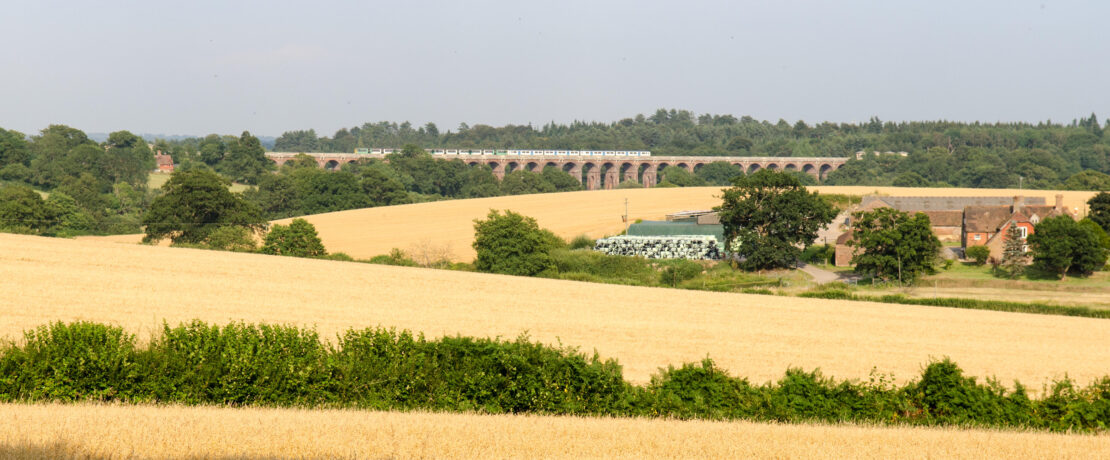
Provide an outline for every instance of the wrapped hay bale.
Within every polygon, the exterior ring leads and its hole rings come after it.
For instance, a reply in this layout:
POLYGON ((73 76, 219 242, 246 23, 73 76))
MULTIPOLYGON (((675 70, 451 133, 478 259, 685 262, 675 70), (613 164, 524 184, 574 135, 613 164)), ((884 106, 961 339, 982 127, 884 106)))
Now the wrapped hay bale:
POLYGON ((597 240, 594 250, 611 255, 638 256, 655 259, 687 259, 691 260, 712 259, 720 259, 721 257, 716 238, 712 236, 695 235, 691 236, 668 236, 664 237, 644 236, 619 236, 601 239, 597 240))

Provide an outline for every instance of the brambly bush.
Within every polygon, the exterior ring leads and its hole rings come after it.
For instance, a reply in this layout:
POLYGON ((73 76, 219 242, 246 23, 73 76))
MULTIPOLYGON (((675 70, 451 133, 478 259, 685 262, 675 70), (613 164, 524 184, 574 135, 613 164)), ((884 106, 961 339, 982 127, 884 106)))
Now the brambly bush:
POLYGON ((461 337, 447 337, 431 340, 409 332, 376 328, 347 331, 332 346, 321 342, 315 331, 289 326, 235 323, 220 327, 197 321, 172 327, 164 326, 162 333, 143 348, 118 327, 85 322, 51 324, 26 332, 22 344, 10 343, 0 348, 0 402, 71 401, 317 407, 659 417, 723 420, 973 426, 1101 433, 1110 425, 1110 376, 1082 388, 1066 378, 1046 387, 1043 398, 1033 400, 1017 381, 1010 390, 990 378, 981 384, 948 359, 928 363, 920 378, 898 386, 882 378, 866 382, 834 380, 815 370, 790 369, 779 381, 755 384, 720 369, 710 359, 663 369, 642 387, 624 381, 620 364, 570 348, 542 345, 523 336, 513 340, 461 337))

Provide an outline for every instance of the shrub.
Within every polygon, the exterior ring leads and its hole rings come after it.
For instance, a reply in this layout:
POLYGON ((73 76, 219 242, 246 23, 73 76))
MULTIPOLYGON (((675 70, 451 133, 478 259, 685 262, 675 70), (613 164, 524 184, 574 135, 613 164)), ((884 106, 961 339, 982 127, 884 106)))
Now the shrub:
POLYGON ((321 257, 327 254, 314 226, 305 219, 298 218, 292 220, 289 225, 275 224, 265 238, 261 252, 268 254, 301 257, 321 257))
POLYGON ((695 278, 703 272, 703 267, 699 264, 689 260, 677 259, 662 262, 663 268, 660 274, 660 284, 676 287, 681 282, 695 278))
POLYGON ((131 391, 136 382, 137 370, 134 338, 118 327, 86 322, 65 323, 57 322, 24 333, 24 346, 7 348, 0 357, 0 397, 6 400, 56 400, 65 401, 88 400, 109 400, 131 391))
POLYGON ((224 226, 212 231, 209 235, 207 242, 208 247, 214 249, 241 252, 252 252, 257 249, 257 245, 253 235, 247 228, 238 226, 224 226))
POLYGON ((420 265, 407 256, 405 252, 397 248, 393 248, 388 255, 377 255, 368 260, 369 263, 386 265, 403 266, 416 267, 420 265))
POLYGON ((975 264, 981 266, 985 264, 990 256, 990 249, 983 245, 975 245, 967 248, 965 255, 969 259, 973 260, 975 264))
POLYGON ((581 249, 591 249, 595 246, 596 240, 593 239, 584 234, 574 237, 569 243, 567 248, 572 250, 581 249))
POLYGON ((535 276, 555 268, 549 252, 553 249, 560 246, 558 238, 550 232, 539 228, 534 219, 507 210, 502 214, 492 209, 485 220, 475 219, 475 238, 473 246, 477 254, 475 265, 476 269, 483 272, 528 276, 535 276))

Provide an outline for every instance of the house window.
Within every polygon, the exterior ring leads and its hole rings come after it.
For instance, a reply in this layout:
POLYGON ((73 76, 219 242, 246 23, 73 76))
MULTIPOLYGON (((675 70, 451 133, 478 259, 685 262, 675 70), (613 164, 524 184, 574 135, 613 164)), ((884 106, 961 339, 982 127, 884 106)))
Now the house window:
POLYGON ((974 236, 974 240, 977 241, 981 240, 981 234, 975 234, 974 236))
POLYGON ((1021 238, 1025 239, 1027 236, 1027 228, 1023 226, 1019 226, 1019 232, 1021 236, 1021 238))

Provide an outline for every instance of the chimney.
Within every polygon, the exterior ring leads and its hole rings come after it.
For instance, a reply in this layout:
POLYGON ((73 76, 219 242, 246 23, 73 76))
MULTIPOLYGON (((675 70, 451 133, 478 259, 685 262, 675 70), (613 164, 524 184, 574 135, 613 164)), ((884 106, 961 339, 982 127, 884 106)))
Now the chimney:
POLYGON ((1063 206, 1063 194, 1056 194, 1055 197, 1055 203, 1054 210, 1058 212, 1063 212, 1064 207, 1063 206))
POLYGON ((1024 204, 1024 197, 1020 195, 1013 197, 1012 212, 1016 213, 1023 212, 1024 204))

